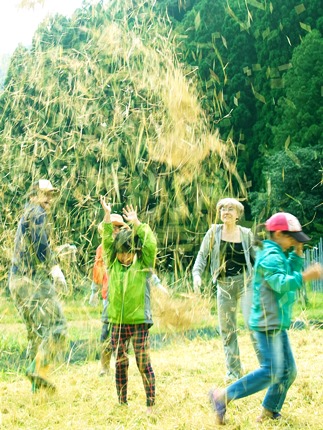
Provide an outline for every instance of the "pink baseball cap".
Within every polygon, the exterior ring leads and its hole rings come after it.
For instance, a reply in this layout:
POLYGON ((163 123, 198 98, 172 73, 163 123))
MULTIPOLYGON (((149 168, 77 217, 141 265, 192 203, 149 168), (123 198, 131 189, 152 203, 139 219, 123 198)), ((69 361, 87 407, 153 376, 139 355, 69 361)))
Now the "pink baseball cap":
POLYGON ((302 230, 301 225, 296 217, 289 213, 284 212, 280 212, 273 215, 267 220, 265 224, 268 231, 279 231, 288 232, 288 235, 292 237, 297 241, 301 243, 306 242, 311 240, 302 230))

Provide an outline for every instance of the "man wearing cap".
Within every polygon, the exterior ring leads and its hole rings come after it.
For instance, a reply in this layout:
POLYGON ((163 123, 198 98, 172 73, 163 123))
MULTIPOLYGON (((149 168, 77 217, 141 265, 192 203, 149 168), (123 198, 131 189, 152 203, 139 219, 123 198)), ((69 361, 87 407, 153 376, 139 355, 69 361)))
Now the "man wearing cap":
MULTIPOLYGON (((259 353, 258 356, 260 367, 222 390, 216 389, 209 393, 210 400, 216 415, 216 424, 224 424, 227 405, 232 401, 249 396, 262 390, 267 389, 262 405, 262 412, 256 421, 261 422, 267 419, 275 420, 281 418, 280 413, 288 391, 296 377, 297 371, 288 335, 288 330, 291 324, 292 308, 297 296, 297 292, 306 282, 323 278, 323 266, 317 263, 312 264, 303 271, 303 243, 311 240, 303 231, 297 218, 289 213, 280 212, 273 215, 265 222, 265 229, 269 235, 269 239, 259 241, 259 246, 254 267, 253 290, 253 301, 249 325, 255 336, 259 353)), ((263 238, 263 231, 258 230, 257 238, 263 238)))
POLYGON ((36 392, 42 387, 55 391, 55 386, 47 380, 50 361, 63 349, 66 332, 66 322, 57 295, 60 289, 66 290, 66 281, 53 253, 49 241, 50 232, 47 216, 56 190, 48 179, 39 179, 32 187, 28 195, 29 199, 25 206, 24 211, 19 222, 15 238, 14 249, 9 281, 10 292, 17 308, 26 325, 29 344, 28 354, 31 364, 27 369, 26 374, 32 383, 32 392, 36 392))

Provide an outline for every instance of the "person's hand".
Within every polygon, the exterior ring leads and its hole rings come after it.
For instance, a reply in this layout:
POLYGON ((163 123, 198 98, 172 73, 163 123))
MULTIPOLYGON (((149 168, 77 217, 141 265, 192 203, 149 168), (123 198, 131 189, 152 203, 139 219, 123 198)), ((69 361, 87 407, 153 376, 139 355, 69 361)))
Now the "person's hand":
POLYGON ((294 246, 294 250, 297 255, 301 257, 303 256, 303 245, 305 244, 298 242, 294 241, 296 242, 294 246))
POLYGON ((200 276, 199 275, 195 275, 193 278, 193 289, 194 293, 200 293, 200 288, 202 284, 202 281, 200 276))
POLYGON ((137 207, 134 208, 133 205, 128 205, 124 208, 123 209, 123 215, 124 219, 130 223, 131 223, 136 226, 137 225, 141 224, 140 223, 137 216, 137 207))
POLYGON ((304 282, 315 280, 323 279, 323 266, 319 263, 314 263, 308 267, 303 271, 302 275, 304 282))
POLYGON ((99 304, 98 292, 92 291, 89 301, 89 305, 95 307, 99 304))
POLYGON ((104 196, 100 196, 100 202, 103 209, 105 213, 104 220, 105 222, 110 223, 111 207, 111 203, 106 202, 106 197, 104 196))
POLYGON ((52 267, 51 272, 50 272, 54 282, 55 286, 58 285, 59 285, 60 289, 63 294, 67 294, 68 293, 68 289, 66 280, 64 275, 62 271, 58 265, 56 265, 52 267))
POLYGON ((155 287, 165 294, 169 296, 169 293, 166 288, 162 285, 161 281, 156 274, 153 274, 150 279, 150 285, 155 287))

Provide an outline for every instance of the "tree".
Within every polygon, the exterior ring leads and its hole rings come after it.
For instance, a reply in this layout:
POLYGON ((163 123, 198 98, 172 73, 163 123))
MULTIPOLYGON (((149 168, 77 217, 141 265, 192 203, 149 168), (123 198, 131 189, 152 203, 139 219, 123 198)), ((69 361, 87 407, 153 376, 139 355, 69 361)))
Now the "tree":
POLYGON ((319 239, 323 232, 323 225, 322 221, 323 217, 322 194, 323 181, 322 168, 322 146, 314 146, 307 148, 296 148, 292 151, 279 151, 269 157, 264 167, 264 173, 267 180, 267 190, 263 193, 255 193, 251 195, 252 205, 252 212, 255 219, 262 221, 270 214, 281 210, 292 213, 298 217, 307 231, 310 231, 314 242, 319 239))
POLYGON ((292 67, 284 76, 286 96, 280 99, 278 113, 280 120, 279 124, 273 128, 274 140, 275 147, 278 148, 288 143, 292 148, 296 146, 304 148, 314 146, 323 148, 323 125, 322 123, 323 111, 321 89, 322 82, 321 82, 323 66, 323 39, 320 33, 314 30, 305 37, 302 43, 294 50, 291 63, 292 67))
POLYGON ((313 31, 306 36, 301 44, 294 50, 291 62, 292 66, 286 73, 284 78, 286 97, 281 99, 277 110, 279 119, 279 124, 273 127, 274 147, 282 149, 272 151, 264 164, 264 171, 267 184, 267 193, 256 193, 253 200, 255 204, 253 211, 255 216, 259 216, 266 200, 265 205, 270 212, 282 209, 295 214, 305 223, 309 224, 315 238, 322 234, 323 230, 322 184, 323 125, 321 120, 323 113, 323 109, 321 105, 321 74, 323 66, 322 50, 323 46, 323 40, 319 31, 313 31))
POLYGON ((101 217, 98 195, 108 193, 117 212, 127 202, 137 205, 143 219, 147 220, 159 234, 161 257, 177 267, 187 269, 190 265, 182 263, 198 239, 196 232, 206 230, 214 214, 215 201, 237 180, 239 190, 243 196, 244 190, 231 158, 230 146, 220 141, 217 132, 210 133, 209 126, 192 83, 187 81, 175 53, 175 44, 166 21, 156 16, 147 2, 140 6, 134 6, 132 1, 114 1, 102 9, 102 5, 90 6, 77 10, 71 19, 56 17, 40 26, 35 35, 31 51, 16 51, 0 101, 2 112, 0 119, 0 146, 3 206, 4 217, 0 233, 6 247, 11 248, 16 219, 29 186, 34 180, 46 176, 62 189, 55 215, 60 228, 56 233, 58 242, 72 242, 78 246, 80 261, 85 270, 91 262, 98 239, 96 227, 101 217), (21 203, 13 207, 12 200, 21 203))

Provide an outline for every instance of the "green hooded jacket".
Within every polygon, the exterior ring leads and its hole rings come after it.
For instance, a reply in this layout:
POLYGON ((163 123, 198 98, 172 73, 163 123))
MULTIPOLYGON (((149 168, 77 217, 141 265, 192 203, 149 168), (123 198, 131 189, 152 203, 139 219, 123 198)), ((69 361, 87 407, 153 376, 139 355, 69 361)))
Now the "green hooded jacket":
POLYGON ((154 265, 157 252, 157 242, 154 234, 148 224, 143 223, 134 229, 142 243, 141 256, 136 255, 132 264, 127 267, 121 264, 116 257, 113 262, 111 260, 113 253, 113 227, 111 223, 103 223, 103 235, 102 239, 103 253, 108 269, 108 306, 107 310, 109 322, 115 324, 130 324, 153 323, 151 311, 149 277, 151 276, 154 265))
POLYGON ((303 283, 301 271, 303 266, 303 259, 293 251, 287 256, 276 242, 266 239, 263 243, 263 248, 258 250, 254 267, 253 288, 253 303, 249 323, 251 330, 260 331, 282 330, 290 328, 292 313, 292 308, 296 298, 296 292, 301 288, 303 283))

